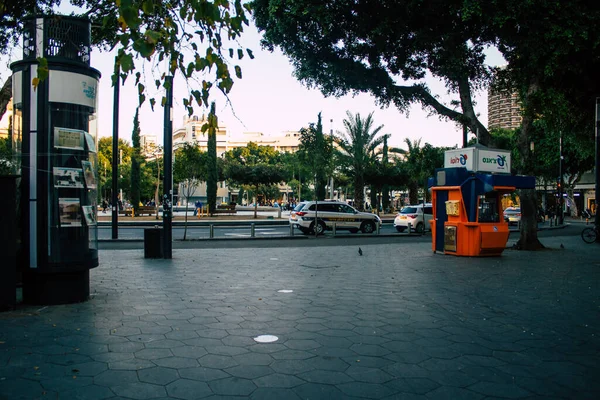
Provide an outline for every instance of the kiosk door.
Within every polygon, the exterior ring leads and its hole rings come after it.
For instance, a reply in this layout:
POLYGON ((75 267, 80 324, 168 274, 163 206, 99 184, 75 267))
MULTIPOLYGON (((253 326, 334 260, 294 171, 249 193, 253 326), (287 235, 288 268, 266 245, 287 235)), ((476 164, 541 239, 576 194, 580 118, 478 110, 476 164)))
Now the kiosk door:
POLYGON ((435 240, 436 246, 435 250, 442 252, 444 251, 444 225, 448 218, 446 211, 446 201, 448 201, 448 191, 444 190, 437 190, 436 193, 435 214, 435 230, 436 236, 435 240))

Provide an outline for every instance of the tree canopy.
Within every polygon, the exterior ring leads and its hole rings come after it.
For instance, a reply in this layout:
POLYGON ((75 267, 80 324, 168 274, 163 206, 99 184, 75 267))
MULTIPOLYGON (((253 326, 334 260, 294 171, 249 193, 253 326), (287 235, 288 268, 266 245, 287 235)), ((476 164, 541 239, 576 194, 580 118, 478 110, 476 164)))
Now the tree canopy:
MULTIPOLYGON (((153 68, 161 72, 152 80, 157 89, 165 85, 165 75, 179 73, 186 79, 203 77, 190 86, 189 95, 182 100, 191 116, 194 105, 208 107, 210 92, 214 86, 226 95, 230 92, 235 78, 242 79, 242 69, 234 62, 246 56, 253 58, 252 50, 241 48, 237 41, 248 22, 250 5, 239 0, 217 0, 213 1, 173 0, 166 2, 150 0, 95 0, 67 0, 79 10, 72 15, 87 17, 92 21, 92 43, 103 50, 116 49, 117 55, 115 61, 123 77, 133 75, 138 88, 140 104, 144 102, 149 91, 144 84, 143 73, 140 64, 143 59, 154 63, 153 68), (230 71, 232 61, 234 72, 230 71)), ((37 14, 52 15, 61 1, 55 0, 6 0, 0 7, 0 43, 0 53, 5 52, 17 43, 25 18, 37 14)), ((150 103, 153 108, 157 101, 150 97, 150 103)))

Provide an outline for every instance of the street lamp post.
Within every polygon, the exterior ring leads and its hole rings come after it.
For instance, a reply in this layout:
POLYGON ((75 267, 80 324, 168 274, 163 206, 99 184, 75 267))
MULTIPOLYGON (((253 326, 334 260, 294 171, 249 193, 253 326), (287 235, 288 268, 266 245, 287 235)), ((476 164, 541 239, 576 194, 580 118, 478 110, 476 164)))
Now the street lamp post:
MULTIPOLYGON (((600 188, 600 97, 596 97, 596 115, 595 146, 595 206, 595 225, 596 229, 600 229, 600 216, 598 212, 598 207, 600 188)), ((600 238, 597 238, 597 241, 600 241, 600 238)))
POLYGON ((562 165, 563 161, 562 146, 562 130, 559 137, 559 153, 560 157, 559 162, 559 189, 558 187, 559 201, 558 221, 561 226, 564 222, 564 212, 563 189, 563 182, 562 165))

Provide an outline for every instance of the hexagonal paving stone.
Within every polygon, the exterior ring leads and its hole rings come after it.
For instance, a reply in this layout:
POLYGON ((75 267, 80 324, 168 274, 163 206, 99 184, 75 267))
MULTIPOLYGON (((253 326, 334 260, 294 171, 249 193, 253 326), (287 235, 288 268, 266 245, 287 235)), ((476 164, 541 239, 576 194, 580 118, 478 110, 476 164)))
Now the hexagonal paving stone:
POLYGON ((434 390, 440 386, 438 383, 431 380, 427 378, 399 378, 388 382, 387 386, 392 387, 404 393, 412 393, 422 395, 434 390))
POLYGON ((265 387, 288 388, 292 388, 300 385, 306 383, 306 382, 292 375, 288 375, 275 373, 253 379, 253 381, 257 387, 265 387))
POLYGON ((201 381, 206 382, 213 380, 221 379, 231 376, 219 369, 200 367, 192 368, 178 369, 179 374, 181 378, 201 381))
POLYGON ((192 358, 197 359, 209 353, 204 349, 206 348, 195 346, 189 346, 185 345, 187 346, 183 346, 172 348, 171 351, 176 357, 192 358))
POLYGON ((27 379, 18 378, 16 379, 9 379, 0 381, 0 398, 5 399, 26 399, 37 398, 43 395, 44 389, 39 382, 35 382, 27 379))
POLYGON ((348 375, 354 379, 359 382, 372 383, 383 383, 395 379, 390 375, 378 368, 370 368, 359 366, 350 366, 347 370, 343 371, 348 375))
POLYGON ((292 389, 300 398, 305 399, 342 399, 346 397, 346 395, 334 386, 314 383, 306 383, 308 384, 301 385, 292 389))
POLYGON ((170 383, 178 379, 179 377, 177 370, 169 368, 159 367, 153 367, 141 370, 137 372, 138 377, 141 382, 150 383, 161 385, 165 385, 170 383))
POLYGON ((165 339, 161 340, 158 340, 149 342, 145 344, 146 349, 147 348, 173 348, 181 346, 185 346, 183 342, 176 340, 165 339))
POLYGON ((276 388, 272 388, 260 387, 254 391, 250 397, 250 399, 257 400, 279 400, 283 399, 288 400, 302 400, 294 391, 290 389, 276 388))
POLYGON ((520 387, 515 384, 507 384, 491 382, 478 382, 468 387, 469 390, 488 396, 492 396, 506 398, 521 398, 526 397, 531 395, 530 392, 520 387))
POLYGON ((109 365, 106 363, 93 361, 93 362, 72 365, 68 367, 73 375, 82 376, 88 376, 92 377, 97 375, 107 370, 109 365))
POLYGON ((114 397, 114 393, 108 388, 103 386, 95 385, 89 385, 65 391, 59 394, 66 399, 96 400, 101 400, 110 398, 114 397))
POLYGON ((315 368, 315 369, 337 371, 345 371, 350 365, 338 357, 326 356, 319 356, 306 360, 307 364, 315 368))
POLYGON ((204 367, 219 369, 223 369, 235 366, 239 364, 233 357, 227 356, 215 355, 209 354, 198 359, 199 364, 204 367))
POLYGON ((305 372, 297 375, 299 378, 311 383, 315 383, 324 384, 334 385, 353 381, 354 380, 344 373, 338 371, 318 370, 313 370, 311 371, 305 372))
POLYGON ((103 362, 114 362, 126 360, 135 358, 134 353, 119 353, 110 352, 106 353, 97 354, 90 356, 93 360, 103 362))
POLYGON ((267 375, 275 373, 270 367, 257 365, 256 366, 241 365, 229 368, 224 371, 231 375, 239 378, 252 379, 258 378, 267 375))
POLYGON ((288 340, 283 343, 287 348, 297 350, 308 350, 315 349, 322 346, 321 345, 321 344, 313 340, 288 340))
POLYGON ((130 371, 121 371, 109 370, 104 372, 93 378, 95 384, 109 387, 121 385, 134 382, 138 382, 138 377, 136 372, 130 371))
POLYGON ((164 387, 160 385, 151 384, 147 383, 143 383, 137 382, 138 383, 133 383, 117 386, 112 387, 113 392, 119 396, 129 398, 142 400, 166 396, 166 391, 164 387))
POLYGON ((268 354, 247 353, 245 354, 237 355, 232 358, 240 365, 268 365, 273 362, 273 358, 268 354))
POLYGON ((85 355, 90 355, 108 352, 108 345, 104 344, 96 343, 82 343, 74 347, 74 351, 78 354, 85 355))
POLYGON ((166 385, 166 389, 169 396, 180 399, 191 400, 197 399, 208 396, 212 394, 212 392, 208 385, 204 382, 186 379, 178 379, 166 385))
POLYGON ((255 384, 250 380, 233 377, 219 380, 212 381, 208 383, 209 386, 215 394, 221 395, 240 396, 247 396, 251 394, 256 388, 255 384))
POLYGON ((174 356, 170 349, 156 348, 150 349, 143 349, 139 351, 135 352, 135 357, 137 358, 149 360, 157 359, 174 356))
POLYGON ((132 359, 114 362, 109 364, 109 369, 114 370, 138 371, 143 369, 155 367, 155 364, 148 360, 134 358, 132 359))
POLYGON ((300 350, 283 350, 285 351, 280 351, 272 354, 273 359, 282 360, 288 359, 289 360, 294 359, 298 360, 303 359, 309 359, 315 356, 315 355, 309 352, 300 350))
POLYGON ((50 391, 58 392, 62 392, 76 388, 91 385, 93 384, 93 378, 89 377, 78 377, 75 375, 71 376, 64 376, 59 378, 45 379, 41 383, 45 390, 50 391))
POLYGON ((350 382, 337 385, 335 386, 348 396, 355 396, 360 398, 379 399, 389 396, 395 393, 395 391, 383 385, 369 383, 359 382, 350 382))
POLYGON ((189 368, 198 366, 198 362, 196 359, 179 357, 167 357, 169 358, 164 358, 153 360, 154 363, 159 366, 171 368, 189 368))
POLYGON ((234 356, 243 354, 249 352, 245 348, 232 346, 215 346, 213 347, 208 347, 207 349, 208 353, 212 354, 225 355, 234 356))
POLYGON ((427 394, 427 398, 432 399, 448 399, 475 400, 479 400, 484 398, 484 396, 478 393, 476 393, 467 389, 454 387, 442 386, 438 388, 433 390, 427 394))
POLYGON ((195 331, 191 331, 173 330, 173 331, 166 333, 165 332, 165 337, 168 339, 181 341, 184 340, 196 338, 199 336, 198 335, 195 331))

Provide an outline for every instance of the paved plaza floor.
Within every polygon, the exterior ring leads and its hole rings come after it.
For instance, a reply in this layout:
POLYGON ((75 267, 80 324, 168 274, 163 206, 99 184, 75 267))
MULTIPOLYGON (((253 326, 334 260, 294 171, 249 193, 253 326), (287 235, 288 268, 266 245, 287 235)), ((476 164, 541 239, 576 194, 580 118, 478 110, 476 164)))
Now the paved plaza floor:
POLYGON ((460 258, 432 253, 430 243, 404 241, 399 244, 361 244, 363 256, 359 256, 357 245, 295 248, 291 247, 218 249, 174 250, 173 260, 144 260, 142 250, 101 250, 99 267, 91 271, 91 299, 85 303, 51 307, 20 307, 17 311, 0 313, 0 399, 241 399, 460 399, 537 398, 600 399, 600 245, 586 245, 577 237, 556 237, 543 240, 550 248, 540 252, 507 251, 498 258, 460 258), (271 343, 258 343, 253 338, 271 334, 279 339, 271 343))

